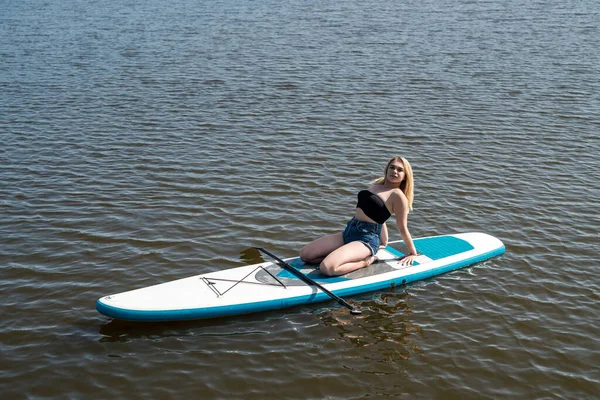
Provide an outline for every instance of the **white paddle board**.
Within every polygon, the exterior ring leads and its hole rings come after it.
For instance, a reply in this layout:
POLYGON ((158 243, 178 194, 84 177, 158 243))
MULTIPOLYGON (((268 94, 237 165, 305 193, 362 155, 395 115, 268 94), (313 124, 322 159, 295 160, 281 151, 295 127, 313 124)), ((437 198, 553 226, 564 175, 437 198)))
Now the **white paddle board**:
MULTIPOLYGON (((113 319, 136 321, 168 321, 202 319, 253 313, 331 300, 329 296, 314 286, 307 284, 273 262, 262 263, 213 272, 103 297, 97 301, 96 308, 102 314, 113 319)), ((463 233, 414 239, 414 244, 420 254, 412 266, 401 266, 397 260, 407 252, 402 241, 392 242, 376 254, 380 260, 370 266, 339 277, 327 277, 319 273, 317 266, 304 264, 299 258, 286 259, 289 264, 333 293, 342 297, 373 291, 382 290, 424 279, 486 260, 504 253, 505 248, 502 242, 495 237, 482 233, 463 233)))

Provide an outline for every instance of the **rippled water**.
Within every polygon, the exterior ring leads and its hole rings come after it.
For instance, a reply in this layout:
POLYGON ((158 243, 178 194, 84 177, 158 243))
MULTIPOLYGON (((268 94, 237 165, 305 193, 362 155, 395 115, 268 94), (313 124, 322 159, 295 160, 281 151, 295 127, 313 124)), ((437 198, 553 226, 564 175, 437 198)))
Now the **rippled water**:
POLYGON ((0 387, 5 398, 387 398, 595 398, 600 391, 599 247, 600 147, 600 17, 595 1, 344 1, 217 1, 204 4, 190 1, 38 2, 28 1, 4 3, 0 21, 0 263, 1 272, 0 387), (406 287, 353 297, 366 312, 355 318, 334 303, 220 320, 165 324, 129 324, 111 321, 94 311, 96 299, 107 294, 258 261, 248 248, 261 245, 288 258, 308 241, 341 228, 353 211, 355 193, 380 174, 389 156, 403 154, 414 164, 417 197, 408 223, 414 237, 466 231, 484 231, 503 239, 507 250, 503 257, 406 287))

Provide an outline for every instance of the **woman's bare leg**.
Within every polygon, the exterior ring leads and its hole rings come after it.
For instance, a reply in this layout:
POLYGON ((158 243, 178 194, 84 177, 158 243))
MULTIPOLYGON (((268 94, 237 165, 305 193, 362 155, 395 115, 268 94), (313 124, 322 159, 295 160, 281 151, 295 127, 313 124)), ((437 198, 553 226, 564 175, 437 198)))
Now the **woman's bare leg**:
POLYGON ((342 275, 367 266, 374 262, 375 258, 371 253, 370 249, 362 242, 354 241, 356 242, 351 242, 338 248, 325 257, 320 266, 320 272, 329 276, 335 276, 342 275))
POLYGON ((332 234, 317 239, 302 248, 300 252, 300 258, 307 263, 315 263, 317 264, 324 260, 330 253, 344 245, 342 234, 340 231, 340 233, 332 234))

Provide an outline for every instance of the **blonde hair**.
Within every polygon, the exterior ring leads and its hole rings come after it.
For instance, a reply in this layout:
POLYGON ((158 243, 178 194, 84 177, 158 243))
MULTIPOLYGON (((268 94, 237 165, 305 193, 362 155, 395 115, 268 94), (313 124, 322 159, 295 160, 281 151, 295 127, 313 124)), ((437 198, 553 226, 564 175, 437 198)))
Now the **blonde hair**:
POLYGON ((379 178, 372 182, 374 184, 385 184, 388 170, 393 161, 398 161, 402 163, 404 168, 405 176, 404 180, 400 183, 399 188, 405 195, 408 201, 409 208, 412 212, 412 207, 414 196, 414 182, 412 168, 408 160, 403 157, 396 156, 390 159, 386 165, 384 172, 384 177, 379 178))

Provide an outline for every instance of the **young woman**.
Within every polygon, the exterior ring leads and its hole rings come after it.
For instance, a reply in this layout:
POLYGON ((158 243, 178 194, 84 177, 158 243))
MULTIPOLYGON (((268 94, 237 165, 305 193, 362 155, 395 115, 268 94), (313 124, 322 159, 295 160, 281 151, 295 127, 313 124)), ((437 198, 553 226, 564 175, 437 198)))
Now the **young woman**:
POLYGON ((388 232, 385 222, 393 213, 396 217, 397 227, 409 251, 408 255, 399 262, 404 265, 412 265, 413 260, 418 255, 407 226, 408 211, 412 210, 413 192, 413 178, 412 169, 408 161, 401 157, 394 157, 386 165, 384 177, 376 180, 368 190, 363 190, 358 193, 358 202, 355 215, 347 225, 344 231, 322 237, 306 245, 300 252, 300 258, 306 263, 320 263, 320 272, 325 275, 332 276, 342 275, 367 266, 373 263, 377 259, 375 255, 381 246, 386 246, 388 241, 388 232))

